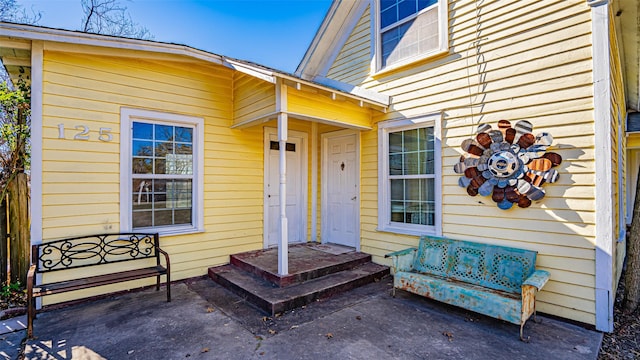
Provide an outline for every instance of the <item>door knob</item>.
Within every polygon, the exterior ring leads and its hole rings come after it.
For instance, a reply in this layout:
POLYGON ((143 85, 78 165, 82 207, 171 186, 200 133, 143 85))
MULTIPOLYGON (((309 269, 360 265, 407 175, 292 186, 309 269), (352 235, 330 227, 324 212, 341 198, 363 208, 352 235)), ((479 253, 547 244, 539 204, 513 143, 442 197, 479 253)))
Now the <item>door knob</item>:
POLYGON ((350 199, 352 200, 356 200, 357 196, 355 196, 350 199))

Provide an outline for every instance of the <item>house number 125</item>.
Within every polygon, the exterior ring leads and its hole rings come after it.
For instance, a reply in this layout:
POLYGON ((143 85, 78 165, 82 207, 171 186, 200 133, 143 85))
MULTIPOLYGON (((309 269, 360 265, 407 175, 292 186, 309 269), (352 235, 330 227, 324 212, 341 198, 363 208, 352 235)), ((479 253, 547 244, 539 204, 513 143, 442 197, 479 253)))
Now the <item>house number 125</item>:
MULTIPOLYGON (((90 130, 88 126, 84 125, 76 125, 75 128, 76 132, 72 140, 84 140, 86 141, 90 139, 90 135, 89 134, 90 130)), ((113 137, 111 133, 111 128, 101 127, 99 129, 99 133, 98 140, 106 142, 112 141, 113 137)), ((58 139, 66 139, 65 132, 65 128, 63 123, 58 124, 58 128, 59 134, 58 139)))

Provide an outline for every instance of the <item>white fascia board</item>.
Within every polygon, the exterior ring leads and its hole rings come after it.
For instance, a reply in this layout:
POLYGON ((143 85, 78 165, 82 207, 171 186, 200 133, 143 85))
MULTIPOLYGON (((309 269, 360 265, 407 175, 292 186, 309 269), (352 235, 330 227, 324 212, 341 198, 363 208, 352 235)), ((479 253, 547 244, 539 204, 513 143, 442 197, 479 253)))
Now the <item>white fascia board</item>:
POLYGON ((609 332, 613 331, 613 306, 615 293, 613 275, 614 219, 612 162, 611 98, 609 22, 609 8, 608 1, 587 1, 591 7, 593 54, 594 116, 595 126, 596 170, 596 193, 595 199, 596 219, 595 294, 595 305, 596 329, 602 331, 609 332))
POLYGON ((385 95, 382 95, 368 90, 360 89, 364 91, 360 94, 350 92, 355 88, 353 85, 337 82, 336 86, 325 84, 323 84, 317 81, 312 81, 304 80, 300 78, 282 73, 274 73, 274 76, 282 79, 301 84, 320 90, 328 92, 338 92, 340 95, 360 101, 368 104, 386 109, 390 103, 390 98, 385 95), (341 85, 343 89, 336 87, 341 85))
POLYGON ((81 45, 86 45, 119 49, 134 50, 169 54, 182 55, 221 65, 223 61, 221 56, 204 51, 195 49, 185 45, 171 44, 151 41, 86 33, 67 30, 55 29, 24 25, 5 23, 0 23, 0 36, 4 36, 21 39, 35 40, 56 42, 81 45))
POLYGON ((379 105, 388 106, 391 104, 391 98, 390 96, 349 84, 341 82, 336 80, 323 77, 316 77, 313 81, 323 85, 340 90, 340 91, 349 93, 349 94, 367 99, 376 103, 379 105))
POLYGON ((320 59, 313 54, 320 53, 325 53, 329 47, 329 43, 326 39, 326 35, 329 31, 331 25, 335 23, 334 18, 341 13, 337 11, 341 3, 339 0, 334 0, 330 6, 324 18, 311 43, 307 49, 301 61, 297 67, 294 74, 303 78, 307 78, 306 74, 311 71, 311 77, 317 68, 317 63, 320 59))
POLYGON ((325 76, 328 68, 333 62, 348 38, 353 29, 369 4, 369 0, 334 0, 312 42, 295 72, 295 75, 308 80, 320 75, 325 76))
POLYGON ((245 63, 231 59, 225 58, 223 62, 223 65, 229 68, 246 74, 274 84, 276 83, 276 78, 272 71, 268 71, 258 67, 245 63))
POLYGON ((356 1, 351 4, 352 6, 348 11, 348 16, 338 25, 341 25, 334 36, 330 36, 330 41, 328 49, 316 56, 319 60, 318 66, 315 70, 313 75, 318 76, 325 77, 334 63, 350 36, 352 32, 360 20, 366 9, 369 4, 369 1, 360 0, 362 1, 356 1))

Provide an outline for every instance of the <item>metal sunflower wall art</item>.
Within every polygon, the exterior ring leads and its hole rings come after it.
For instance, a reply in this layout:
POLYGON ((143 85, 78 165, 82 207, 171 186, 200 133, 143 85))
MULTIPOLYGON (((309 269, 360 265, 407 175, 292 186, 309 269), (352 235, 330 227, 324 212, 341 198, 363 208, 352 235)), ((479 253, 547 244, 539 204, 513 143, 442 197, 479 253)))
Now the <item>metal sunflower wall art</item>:
POLYGON ((525 120, 517 121, 513 127, 508 120, 499 120, 498 129, 494 129, 488 124, 483 124, 478 127, 475 138, 465 139, 461 146, 465 153, 454 166, 454 171, 462 175, 459 180, 459 185, 465 188, 470 196, 480 195, 485 196, 491 195, 492 200, 497 203, 498 208, 505 210, 509 209, 515 204, 522 208, 529 207, 533 201, 541 200, 546 194, 542 186, 545 182, 552 183, 558 180, 559 174, 554 168, 562 162, 562 158, 559 154, 546 151, 553 141, 551 134, 543 132, 536 136, 532 134, 532 124, 525 120))

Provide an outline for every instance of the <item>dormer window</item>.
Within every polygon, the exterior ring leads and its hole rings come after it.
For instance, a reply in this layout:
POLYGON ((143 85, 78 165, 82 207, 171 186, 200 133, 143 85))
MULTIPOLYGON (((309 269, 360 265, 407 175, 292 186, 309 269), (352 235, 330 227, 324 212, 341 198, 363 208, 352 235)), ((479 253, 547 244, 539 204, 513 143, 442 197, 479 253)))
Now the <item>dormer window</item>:
POLYGON ((378 70, 400 66, 447 50, 447 9, 445 0, 379 0, 377 15, 377 64, 378 70))

